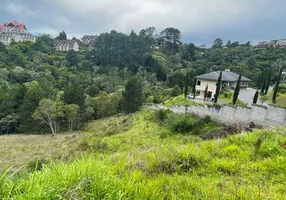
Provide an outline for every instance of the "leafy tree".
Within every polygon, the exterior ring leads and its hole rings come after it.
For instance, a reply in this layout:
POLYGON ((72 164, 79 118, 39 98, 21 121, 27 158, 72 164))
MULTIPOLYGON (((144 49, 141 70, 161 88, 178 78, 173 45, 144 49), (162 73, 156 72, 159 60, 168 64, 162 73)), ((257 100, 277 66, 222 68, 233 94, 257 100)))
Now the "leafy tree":
POLYGON ((177 85, 175 85, 172 89, 171 96, 174 97, 179 96, 181 93, 181 88, 177 85))
POLYGON ((246 44, 245 42, 245 46, 250 47, 251 46, 251 42, 249 40, 246 44))
POLYGON ((65 31, 62 32, 61 33, 60 31, 59 36, 58 36, 54 39, 59 40, 67 40, 67 36, 65 32, 65 31))
POLYGON ((5 51, 6 51, 6 47, 1 41, 0 43, 0 52, 5 51))
POLYGON ((44 92, 37 81, 33 81, 30 83, 25 83, 25 92, 23 102, 20 108, 20 121, 21 121, 19 129, 24 132, 34 132, 39 131, 40 126, 39 128, 37 121, 33 120, 32 116, 34 111, 35 111, 38 106, 40 100, 44 98, 44 92))
POLYGON ((74 50, 70 50, 66 56, 67 65, 70 67, 71 66, 77 66, 78 62, 78 58, 77 54, 74 50))
POLYGON ((229 40, 228 41, 226 45, 226 47, 231 47, 232 42, 229 40))
POLYGON ((179 49, 179 45, 181 41, 181 33, 178 29, 171 27, 163 30, 160 35, 161 41, 163 41, 163 46, 165 51, 168 52, 177 52, 179 49))
POLYGON ((20 121, 19 121, 20 119, 18 115, 14 113, 12 113, 1 119, 0 120, 0 133, 3 133, 8 134, 12 132, 15 132, 18 125, 20 121))
POLYGON ((64 114, 68 121, 69 127, 69 131, 72 132, 73 130, 73 123, 76 119, 76 117, 78 113, 79 106, 74 104, 67 104, 69 105, 65 105, 64 112, 64 114))
POLYGON ((138 77, 134 76, 130 78, 129 78, 126 84, 125 85, 125 90, 123 93, 123 107, 124 111, 128 113, 132 113, 138 111, 143 102, 143 89, 138 77))
POLYGON ((218 79, 217 83, 216 84, 216 91, 215 96, 214 103, 217 103, 220 91, 222 79, 222 71, 221 71, 219 76, 218 79))
POLYGON ((238 79, 235 89, 233 97, 233 105, 235 105, 237 101, 239 95, 240 87, 242 72, 241 72, 238 79))
POLYGON ((193 43, 189 43, 187 46, 187 50, 190 57, 191 58, 193 59, 195 55, 195 50, 196 48, 194 44, 193 43))
POLYGON ((33 115, 33 118, 41 121, 49 125, 50 128, 52 132, 52 134, 56 134, 58 129, 57 124, 58 124, 58 120, 59 118, 64 116, 63 109, 63 103, 60 104, 60 105, 53 101, 54 100, 46 99, 42 99, 39 103, 39 105, 37 109, 35 111, 33 115))
POLYGON ((214 40, 212 48, 222 48, 223 44, 223 40, 220 38, 218 38, 214 40))
POLYGON ((239 42, 237 40, 235 43, 234 41, 231 45, 231 47, 235 47, 239 46, 239 42))

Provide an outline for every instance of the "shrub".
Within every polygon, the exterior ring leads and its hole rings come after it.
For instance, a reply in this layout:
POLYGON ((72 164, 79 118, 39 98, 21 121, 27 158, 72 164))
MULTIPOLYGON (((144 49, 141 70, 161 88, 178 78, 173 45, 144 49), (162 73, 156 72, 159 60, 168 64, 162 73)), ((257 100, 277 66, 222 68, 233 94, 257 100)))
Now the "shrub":
POLYGON ((223 94, 224 98, 228 98, 228 92, 224 92, 223 94))
POLYGON ((167 110, 159 109, 161 110, 156 111, 155 114, 155 118, 160 121, 165 121, 168 117, 170 115, 171 111, 167 110))
POLYGON ((38 171, 42 170, 45 165, 49 163, 48 162, 46 159, 42 158, 37 158, 29 162, 26 168, 29 172, 38 171))
POLYGON ((169 123, 172 131, 175 132, 181 132, 185 133, 186 132, 190 132, 193 128, 195 126, 196 120, 190 115, 174 115, 174 116, 170 118, 169 123))

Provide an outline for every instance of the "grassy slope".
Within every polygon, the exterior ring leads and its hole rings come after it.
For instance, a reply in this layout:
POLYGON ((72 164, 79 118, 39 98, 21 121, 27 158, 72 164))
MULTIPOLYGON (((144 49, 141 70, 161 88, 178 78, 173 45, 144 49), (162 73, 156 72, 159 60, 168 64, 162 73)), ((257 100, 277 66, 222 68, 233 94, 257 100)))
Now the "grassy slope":
POLYGON ((257 131, 234 136, 224 139, 209 141, 202 141, 194 136, 171 134, 168 128, 159 124, 154 118, 154 111, 144 111, 128 116, 114 117, 97 121, 90 123, 87 129, 90 133, 90 137, 80 144, 80 148, 89 149, 89 155, 70 163, 58 162, 51 164, 39 171, 27 174, 15 179, 8 177, 2 184, 0 179, 0 197, 10 200, 12 196, 18 199, 105 199, 281 199, 285 198, 286 192, 285 186, 286 182, 286 149, 282 147, 286 140, 285 129, 266 131, 257 131), (259 136, 262 136, 263 140, 259 153, 255 155, 255 144, 259 136))
POLYGON ((181 106, 190 105, 195 105, 200 104, 191 100, 187 99, 184 98, 184 95, 180 95, 180 96, 175 97, 168 100, 163 103, 163 105, 171 107, 177 105, 175 106, 183 105, 181 106))
POLYGON ((82 139, 80 133, 75 133, 71 134, 59 134, 54 136, 48 135, 10 135, 0 136, 0 164, 0 174, 6 169, 12 166, 11 173, 17 170, 23 166, 31 164, 38 159, 48 162, 50 160, 63 159, 67 159, 76 153, 78 146, 82 139))
MULTIPOLYGON (((275 105, 277 106, 286 108, 286 94, 278 93, 278 95, 276 99, 276 103, 275 105)), ((268 101, 267 102, 271 104, 272 104, 273 91, 269 91, 267 95, 268 99, 268 101)))
MULTIPOLYGON (((228 97, 224 97, 223 93, 222 95, 221 93, 219 96, 219 99, 226 102, 230 104, 232 104, 233 97, 229 98, 228 97)), ((237 105, 246 106, 246 105, 243 101, 238 98, 236 103, 237 105)))

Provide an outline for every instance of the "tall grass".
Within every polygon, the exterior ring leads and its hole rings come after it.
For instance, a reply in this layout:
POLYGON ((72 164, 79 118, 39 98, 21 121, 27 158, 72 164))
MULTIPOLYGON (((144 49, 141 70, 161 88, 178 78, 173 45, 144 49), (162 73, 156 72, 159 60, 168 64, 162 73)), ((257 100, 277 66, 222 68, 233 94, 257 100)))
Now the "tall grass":
MULTIPOLYGON (((171 131, 166 127, 153 119, 154 111, 143 111, 139 113, 129 116, 127 120, 132 126, 126 131, 111 135, 102 133, 98 128, 96 132, 91 132, 87 142, 90 150, 90 154, 71 162, 56 162, 44 165, 41 169, 33 172, 27 172, 18 177, 6 175, 1 185, 0 199, 285 199, 286 191, 286 150, 283 146, 286 141, 285 129, 277 129, 266 131, 262 130, 236 135, 223 139, 208 141, 202 141, 197 138, 184 142, 188 135, 169 134, 165 139, 160 138, 162 131, 171 131), (94 144, 99 141, 107 145, 106 149, 98 149, 94 144), (262 141, 257 153, 255 149, 259 137, 262 141)), ((115 122, 105 119, 90 124, 91 130, 104 124, 108 125, 115 122)), ((117 128, 124 128, 123 124, 117 128)))

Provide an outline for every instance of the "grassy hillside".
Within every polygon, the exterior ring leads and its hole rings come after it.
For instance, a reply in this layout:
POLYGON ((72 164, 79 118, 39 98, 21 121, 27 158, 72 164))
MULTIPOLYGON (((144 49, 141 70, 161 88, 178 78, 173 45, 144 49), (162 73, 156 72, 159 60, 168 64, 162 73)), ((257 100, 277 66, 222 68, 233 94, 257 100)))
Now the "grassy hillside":
POLYGON ((83 139, 83 134, 76 132, 72 134, 59 134, 54 136, 50 135, 12 135, 0 136, 0 164, 0 174, 4 172, 8 168, 12 166, 9 172, 22 171, 24 166, 31 167, 38 161, 47 163, 53 160, 63 159, 67 160, 72 157, 74 157, 78 153, 80 149, 78 147, 83 139))
MULTIPOLYGON (((275 105, 277 106, 286 108, 286 94, 284 93, 278 93, 276 100, 276 104, 275 105)), ((267 95, 268 100, 267 102, 271 104, 272 103, 273 91, 269 91, 267 95)))
POLYGON ((7 175, 5 179, 0 178, 0 199, 139 199, 284 199, 286 194, 286 150, 284 146, 286 142, 286 136, 285 129, 278 129, 266 131, 257 130, 251 133, 247 133, 231 136, 227 138, 208 141, 201 140, 199 136, 210 131, 219 131, 222 127, 207 119, 199 120, 191 116, 179 116, 166 112, 141 110, 141 112, 127 116, 118 116, 100 120, 91 123, 85 128, 89 135, 78 144, 78 148, 87 154, 73 161, 58 161, 39 167, 33 172, 27 172, 17 176, 7 175), (199 133, 193 129, 200 129, 199 133), (261 145, 258 139, 261 136, 261 145))

